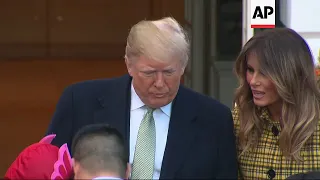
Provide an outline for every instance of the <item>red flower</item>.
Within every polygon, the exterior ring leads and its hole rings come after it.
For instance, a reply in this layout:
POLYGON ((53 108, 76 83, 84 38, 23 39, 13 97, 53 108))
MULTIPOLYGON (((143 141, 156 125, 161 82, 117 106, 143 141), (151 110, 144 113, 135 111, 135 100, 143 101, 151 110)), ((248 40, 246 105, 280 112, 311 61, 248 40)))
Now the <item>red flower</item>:
POLYGON ((316 68, 315 72, 316 74, 316 76, 320 76, 320 68, 316 68))

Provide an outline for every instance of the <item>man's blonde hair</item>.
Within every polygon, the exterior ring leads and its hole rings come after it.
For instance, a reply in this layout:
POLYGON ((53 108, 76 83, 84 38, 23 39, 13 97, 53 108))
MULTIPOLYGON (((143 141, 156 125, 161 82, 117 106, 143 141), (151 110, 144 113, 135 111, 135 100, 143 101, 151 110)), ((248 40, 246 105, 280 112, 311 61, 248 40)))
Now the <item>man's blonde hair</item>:
POLYGON ((164 62, 176 59, 180 59, 184 68, 187 65, 189 57, 189 42, 187 38, 186 34, 183 29, 175 19, 170 17, 166 17, 159 20, 154 21, 150 21, 144 20, 134 25, 131 29, 127 39, 127 43, 125 52, 125 56, 126 60, 130 60, 143 56, 156 61, 164 62))

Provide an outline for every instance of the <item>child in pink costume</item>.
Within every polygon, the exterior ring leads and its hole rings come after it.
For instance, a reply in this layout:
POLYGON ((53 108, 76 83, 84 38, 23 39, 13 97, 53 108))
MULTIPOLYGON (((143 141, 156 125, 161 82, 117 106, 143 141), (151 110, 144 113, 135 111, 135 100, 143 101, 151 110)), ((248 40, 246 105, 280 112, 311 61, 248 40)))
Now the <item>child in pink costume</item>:
POLYGON ((51 144, 56 135, 52 134, 45 137, 39 142, 31 145, 24 149, 10 166, 5 175, 4 179, 49 179, 53 180, 60 179, 71 179, 73 174, 72 163, 71 157, 66 143, 59 148, 51 144))

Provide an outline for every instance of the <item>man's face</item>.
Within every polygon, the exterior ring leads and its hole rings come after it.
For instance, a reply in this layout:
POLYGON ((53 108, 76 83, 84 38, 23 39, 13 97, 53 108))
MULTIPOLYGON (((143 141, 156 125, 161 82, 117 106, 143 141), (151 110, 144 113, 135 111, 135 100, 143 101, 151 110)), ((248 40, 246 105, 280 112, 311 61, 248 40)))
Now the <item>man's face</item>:
POLYGON ((184 69, 180 60, 175 60, 164 62, 155 61, 142 56, 138 58, 131 61, 129 60, 126 61, 128 72, 133 79, 133 86, 137 94, 143 102, 148 106, 154 108, 159 108, 168 104, 174 99, 176 95, 179 88, 181 77, 183 75, 184 69))

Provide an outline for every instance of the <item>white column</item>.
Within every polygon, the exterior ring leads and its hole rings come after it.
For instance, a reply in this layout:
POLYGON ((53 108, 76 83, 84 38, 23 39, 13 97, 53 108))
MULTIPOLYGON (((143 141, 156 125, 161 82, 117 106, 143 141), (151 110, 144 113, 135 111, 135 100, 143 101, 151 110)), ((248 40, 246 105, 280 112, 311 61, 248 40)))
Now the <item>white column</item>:
POLYGON ((242 33, 242 45, 246 45, 245 44, 254 34, 254 29, 250 27, 252 26, 250 25, 251 17, 249 11, 250 13, 250 6, 251 0, 243 0, 242 3, 243 8, 242 9, 242 28, 243 26, 242 33))

